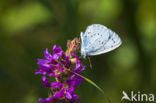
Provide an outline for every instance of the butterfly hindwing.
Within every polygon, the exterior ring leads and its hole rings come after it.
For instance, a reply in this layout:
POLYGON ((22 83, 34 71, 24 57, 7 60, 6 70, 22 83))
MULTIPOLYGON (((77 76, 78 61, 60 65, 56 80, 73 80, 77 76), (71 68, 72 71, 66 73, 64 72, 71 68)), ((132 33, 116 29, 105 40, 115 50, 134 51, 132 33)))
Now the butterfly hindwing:
MULTIPOLYGON (((111 31, 110 35, 109 33, 109 38, 105 44, 102 42, 99 43, 97 39, 97 42, 94 42, 93 46, 95 46, 96 45, 96 50, 88 53, 88 55, 97 55, 108 52, 120 46, 121 45, 121 41, 119 37, 116 33, 111 31), (101 47, 97 47, 97 45, 101 45, 99 46, 101 47)), ((101 38, 98 39, 101 40, 101 38)))
POLYGON ((102 25, 98 24, 94 24, 92 25, 87 27, 87 28, 84 34, 82 32, 81 35, 81 42, 82 40, 81 49, 81 53, 84 57, 88 55, 98 55, 104 53, 105 53, 114 49, 121 45, 121 41, 118 35, 117 34, 106 27, 102 25))

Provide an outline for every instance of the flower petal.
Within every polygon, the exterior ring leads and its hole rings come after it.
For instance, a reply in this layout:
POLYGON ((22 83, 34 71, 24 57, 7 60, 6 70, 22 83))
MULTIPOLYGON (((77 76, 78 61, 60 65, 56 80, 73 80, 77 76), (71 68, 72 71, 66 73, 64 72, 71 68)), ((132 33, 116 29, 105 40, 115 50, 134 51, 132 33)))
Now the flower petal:
POLYGON ((60 91, 55 93, 54 96, 56 99, 62 98, 64 94, 65 90, 66 89, 61 89, 60 91))
POLYGON ((78 103, 82 103, 81 102, 78 96, 74 93, 72 96, 74 100, 78 100, 78 103))
POLYGON ((44 55, 46 59, 49 59, 53 56, 48 52, 48 48, 46 48, 45 52, 44 50, 44 55))
POLYGON ((54 75, 54 72, 47 75, 50 76, 50 77, 54 75))
POLYGON ((55 44, 53 47, 53 49, 54 51, 57 47, 55 44))
POLYGON ((51 86, 55 88, 60 88, 64 85, 58 82, 54 82, 50 84, 52 85, 51 86))
POLYGON ((53 99, 53 97, 49 97, 45 99, 45 100, 41 98, 39 98, 39 102, 42 103, 48 103, 52 101, 53 99))
POLYGON ((66 92, 66 98, 68 99, 72 99, 72 94, 71 96, 70 92, 66 92))
POLYGON ((49 63, 49 60, 43 59, 38 59, 38 60, 37 64, 40 65, 49 63))

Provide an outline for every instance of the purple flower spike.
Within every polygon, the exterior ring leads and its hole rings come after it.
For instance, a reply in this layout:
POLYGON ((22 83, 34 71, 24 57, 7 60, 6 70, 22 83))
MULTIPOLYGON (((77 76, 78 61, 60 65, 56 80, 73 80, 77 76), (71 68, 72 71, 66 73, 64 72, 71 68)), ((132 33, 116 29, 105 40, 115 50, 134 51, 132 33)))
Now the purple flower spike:
MULTIPOLYGON (((41 74, 42 76, 43 87, 45 88, 49 88, 52 92, 51 92, 49 97, 45 99, 39 98, 39 102, 42 103, 80 103, 80 99, 79 98, 75 93, 76 88, 83 82, 83 78, 79 77, 81 76, 76 75, 76 73, 79 74, 85 70, 85 66, 82 64, 80 59, 79 56, 73 53, 71 53, 72 55, 68 55, 64 53, 61 48, 61 46, 58 46, 54 45, 52 51, 53 51, 52 54, 48 51, 48 47, 44 52, 44 55, 45 59, 38 59, 38 62, 37 62, 39 70, 37 70, 36 69, 35 74, 41 74), (72 57, 76 58, 76 63, 74 64, 69 61, 73 58, 72 57), (52 82, 52 79, 50 78, 53 78, 57 81, 52 82)), ((71 49, 72 50, 78 47, 74 47, 73 45, 73 49, 70 48, 70 50, 68 50, 68 54, 70 54, 71 49)), ((70 46, 71 47, 72 47, 72 42, 70 46)))

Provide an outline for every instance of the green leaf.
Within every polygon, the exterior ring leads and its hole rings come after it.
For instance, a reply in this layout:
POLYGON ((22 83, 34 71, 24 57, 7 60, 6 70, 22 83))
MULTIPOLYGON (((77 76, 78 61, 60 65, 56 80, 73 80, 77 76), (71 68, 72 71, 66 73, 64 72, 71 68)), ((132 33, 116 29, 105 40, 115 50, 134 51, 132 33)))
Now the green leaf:
POLYGON ((108 103, 112 103, 110 99, 105 95, 103 90, 95 83, 91 80, 77 73, 73 72, 75 74, 80 77, 81 77, 89 83, 91 84, 99 90, 102 94, 106 96, 106 99, 110 102, 108 103))

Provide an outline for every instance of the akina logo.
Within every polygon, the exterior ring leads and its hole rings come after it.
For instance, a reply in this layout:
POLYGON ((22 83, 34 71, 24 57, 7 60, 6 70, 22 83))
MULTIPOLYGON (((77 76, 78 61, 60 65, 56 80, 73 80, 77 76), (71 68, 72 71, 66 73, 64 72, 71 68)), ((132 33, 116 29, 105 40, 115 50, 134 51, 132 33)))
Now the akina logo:
POLYGON ((150 93, 152 94, 147 94, 139 92, 141 91, 136 92, 132 91, 131 92, 129 96, 125 91, 122 91, 123 97, 122 95, 121 101, 125 100, 132 101, 142 101, 153 102, 154 100, 154 94, 150 93))

